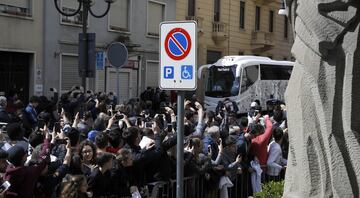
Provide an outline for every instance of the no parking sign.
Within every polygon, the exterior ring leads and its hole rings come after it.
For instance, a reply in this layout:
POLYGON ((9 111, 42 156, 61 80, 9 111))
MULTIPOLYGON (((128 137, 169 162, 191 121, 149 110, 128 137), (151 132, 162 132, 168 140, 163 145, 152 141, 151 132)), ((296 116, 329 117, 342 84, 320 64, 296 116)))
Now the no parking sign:
POLYGON ((172 90, 196 90, 196 67, 197 45, 196 38, 197 40, 196 29, 197 25, 195 21, 185 21, 181 22, 164 22, 160 24, 160 77, 159 86, 161 89, 172 90))

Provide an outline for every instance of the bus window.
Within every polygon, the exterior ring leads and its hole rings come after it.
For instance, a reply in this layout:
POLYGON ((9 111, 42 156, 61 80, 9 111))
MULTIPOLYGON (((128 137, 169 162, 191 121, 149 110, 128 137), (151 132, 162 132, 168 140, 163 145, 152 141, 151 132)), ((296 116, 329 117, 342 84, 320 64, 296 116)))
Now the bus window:
POLYGON ((226 66, 222 67, 216 66, 211 66, 209 69, 209 73, 205 95, 211 97, 226 97, 238 95, 239 89, 239 78, 235 77, 236 70, 236 66, 226 66))
POLYGON ((262 80, 289 80, 291 75, 292 69, 294 67, 290 66, 271 65, 262 64, 260 67, 261 79, 262 80))
POLYGON ((245 92, 245 91, 257 81, 259 73, 259 66, 257 65, 252 65, 254 66, 249 66, 242 70, 242 74, 241 89, 241 93, 245 92))

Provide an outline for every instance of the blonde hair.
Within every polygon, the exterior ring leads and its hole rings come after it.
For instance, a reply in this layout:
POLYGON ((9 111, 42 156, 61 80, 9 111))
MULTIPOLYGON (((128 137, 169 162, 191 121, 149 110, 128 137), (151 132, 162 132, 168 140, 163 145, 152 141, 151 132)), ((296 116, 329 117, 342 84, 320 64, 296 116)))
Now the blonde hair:
POLYGON ((83 197, 83 193, 80 190, 83 183, 84 182, 86 182, 86 179, 84 175, 67 175, 65 178, 66 181, 62 183, 62 189, 60 197, 63 198, 70 198, 68 197, 75 198, 79 198, 83 197))

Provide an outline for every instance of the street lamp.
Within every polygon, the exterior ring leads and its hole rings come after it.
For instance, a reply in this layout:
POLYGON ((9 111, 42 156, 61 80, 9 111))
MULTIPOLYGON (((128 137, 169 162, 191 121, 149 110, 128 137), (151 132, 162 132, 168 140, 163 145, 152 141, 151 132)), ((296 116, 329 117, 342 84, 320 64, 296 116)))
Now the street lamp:
POLYGON ((59 6, 58 4, 58 0, 54 0, 54 2, 56 9, 61 15, 68 16, 74 16, 80 13, 82 7, 83 12, 82 13, 82 42, 84 45, 82 49, 81 49, 83 56, 83 64, 85 65, 78 65, 82 68, 80 70, 79 68, 80 75, 82 79, 82 85, 86 90, 86 77, 90 76, 88 75, 89 67, 88 46, 87 21, 88 15, 89 11, 91 15, 96 18, 101 18, 105 16, 106 16, 110 9, 111 4, 115 2, 115 0, 104 0, 107 4, 107 8, 105 12, 104 13, 100 15, 96 15, 91 9, 92 3, 96 0, 77 0, 78 2, 78 7, 75 11, 71 13, 67 13, 63 11, 62 10, 59 6))
POLYGON ((279 11, 278 12, 279 15, 287 15, 288 13, 286 2, 286 0, 282 0, 279 11))

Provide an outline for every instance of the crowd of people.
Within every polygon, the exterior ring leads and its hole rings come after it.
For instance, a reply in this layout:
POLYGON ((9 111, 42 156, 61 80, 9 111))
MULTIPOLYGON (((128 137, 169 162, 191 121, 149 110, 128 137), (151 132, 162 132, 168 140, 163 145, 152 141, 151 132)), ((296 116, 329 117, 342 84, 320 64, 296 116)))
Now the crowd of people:
POLYGON ((184 164, 184 177, 199 177, 204 179, 204 191, 208 197, 228 197, 238 174, 251 174, 251 192, 261 192, 261 184, 264 180, 263 175, 270 180, 278 180, 280 172, 286 168, 287 146, 286 110, 284 105, 279 103, 270 104, 266 112, 262 110, 258 101, 252 102, 249 114, 238 119, 232 103, 220 104, 215 112, 205 110, 201 103, 195 100, 185 100, 185 118, 176 117, 177 105, 170 102, 165 92, 146 90, 139 99, 132 99, 122 104, 117 104, 113 93, 95 93, 85 90, 81 87, 74 87, 59 97, 56 89, 52 89, 52 98, 32 96, 27 105, 15 98, 9 103, 6 97, 0 95, 0 121, 2 125, 0 136, 0 170, 1 178, 0 197, 65 197, 137 197, 145 197, 149 190, 147 183, 159 181, 169 181, 176 178, 176 147, 177 119, 184 119, 184 164))

